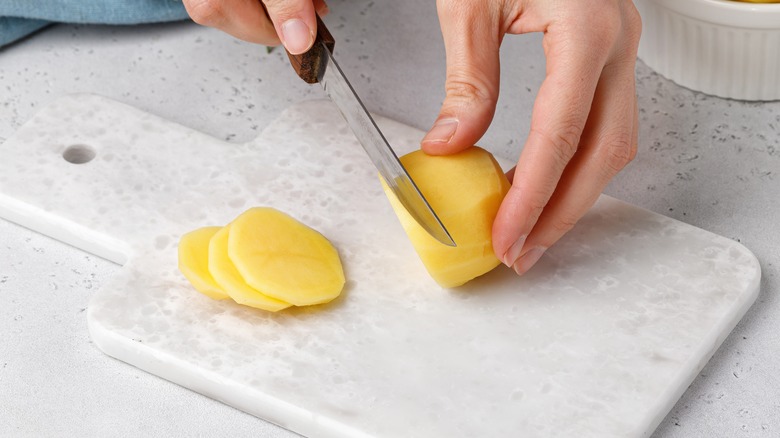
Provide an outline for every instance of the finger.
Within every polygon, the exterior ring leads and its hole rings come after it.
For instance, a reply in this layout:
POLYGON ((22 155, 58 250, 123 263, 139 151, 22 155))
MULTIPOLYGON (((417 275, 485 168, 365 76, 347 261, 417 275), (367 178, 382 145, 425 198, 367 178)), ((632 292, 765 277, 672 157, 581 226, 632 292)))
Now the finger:
POLYGON ((316 25, 315 6, 311 0, 264 0, 267 11, 281 40, 287 51, 294 55, 304 53, 312 47, 316 34, 316 25))
POLYGON ((330 11, 327 5, 324 0, 314 0, 314 2, 313 2, 315 10, 319 16, 323 17, 327 15, 330 11))
POLYGON ((581 219, 596 201, 610 180, 634 158, 636 151, 637 118, 633 62, 605 67, 596 89, 593 103, 580 144, 580 148, 568 165, 555 191, 527 239, 520 255, 513 265, 516 272, 521 275, 529 270, 539 259, 547 248, 553 245, 581 219))
POLYGON ((505 175, 510 183, 513 181, 516 168, 516 167, 517 166, 513 167, 508 171, 505 174, 505 175))
POLYGON ((257 0, 184 0, 184 5, 191 18, 197 23, 202 25, 216 28, 242 40, 265 45, 278 45, 280 41, 273 25, 266 15, 261 3, 257 0))
POLYGON ((467 7, 455 1, 439 0, 437 5, 446 54, 446 96, 436 121, 421 143, 423 150, 430 154, 448 154, 473 146, 486 131, 493 117, 498 96, 499 76, 499 50, 500 42, 498 14, 490 14, 483 10, 485 6, 474 6, 470 2, 467 7))
POLYGON ((577 38, 559 36, 552 24, 544 38, 547 60, 547 75, 541 86, 534 105, 529 135, 516 167, 512 185, 499 210, 493 228, 493 245, 497 257, 509 266, 513 266, 520 256, 526 239, 552 195, 565 168, 577 150, 582 132, 590 110, 595 90, 609 51, 608 43, 591 40, 602 36, 597 32, 592 32, 577 38), (600 52, 593 48, 604 47, 600 52))
POLYGON ((631 158, 632 161, 638 152, 638 132, 639 134, 638 100, 634 92, 634 113, 633 132, 633 136, 632 134, 634 149, 634 154, 631 158))

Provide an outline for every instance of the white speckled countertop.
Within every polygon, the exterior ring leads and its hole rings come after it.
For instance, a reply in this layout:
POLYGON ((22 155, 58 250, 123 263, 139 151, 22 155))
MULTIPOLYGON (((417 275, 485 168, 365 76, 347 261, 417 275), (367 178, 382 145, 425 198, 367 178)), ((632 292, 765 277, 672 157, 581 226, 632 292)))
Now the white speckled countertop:
MULTIPOLYGON (((763 271, 761 296, 652 437, 772 437, 780 435, 780 289, 780 236, 776 218, 780 216, 780 103, 745 103, 713 98, 678 87, 639 63, 637 70, 641 126, 638 158, 607 189, 609 195, 742 242, 759 258, 763 271)), ((4 436, 250 436, 289 437, 292 433, 107 357, 91 344, 84 314, 92 293, 118 270, 117 266, 12 224, 0 220, 0 360, 0 419, 4 436)), ((241 142, 249 140, 291 103, 323 96, 318 88, 305 86, 292 72, 281 51, 271 52, 188 22, 164 25, 131 27, 55 26, 0 51, 0 141, 9 137, 42 106, 67 93, 86 92, 104 95, 216 137, 241 142)), ((442 97, 444 55, 433 3, 408 0, 389 2, 332 0, 328 24, 337 41, 337 57, 371 110, 423 130, 434 120, 442 97)), ((538 35, 506 38, 503 50, 503 91, 494 125, 481 143, 504 158, 515 159, 527 131, 531 105, 545 68, 538 35)))

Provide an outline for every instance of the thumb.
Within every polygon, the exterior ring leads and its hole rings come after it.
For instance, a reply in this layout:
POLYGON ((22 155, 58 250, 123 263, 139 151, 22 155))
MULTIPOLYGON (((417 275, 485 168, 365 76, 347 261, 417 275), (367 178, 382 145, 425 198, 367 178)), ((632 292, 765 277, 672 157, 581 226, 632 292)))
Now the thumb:
POLYGON ((316 35, 316 25, 315 4, 310 0, 263 0, 268 14, 274 25, 283 45, 292 54, 300 54, 309 50, 313 45, 316 35))
POLYGON ((446 96, 437 119, 433 126, 421 142, 422 149, 428 154, 439 155, 454 153, 474 145, 488 129, 494 114, 498 96, 499 80, 499 49, 500 43, 499 24, 496 20, 497 14, 485 13, 484 7, 460 0, 438 0, 437 6, 446 54, 446 96))

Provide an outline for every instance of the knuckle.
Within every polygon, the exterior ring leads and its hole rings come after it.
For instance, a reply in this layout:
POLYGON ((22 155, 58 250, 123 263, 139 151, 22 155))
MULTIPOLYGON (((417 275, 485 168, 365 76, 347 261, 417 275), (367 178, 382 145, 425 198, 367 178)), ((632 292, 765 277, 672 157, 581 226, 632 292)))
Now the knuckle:
POLYGON ((536 222, 541 216, 547 205, 549 198, 549 194, 542 190, 530 190, 530 194, 527 206, 527 216, 531 223, 536 222))
POLYGON ((590 29, 588 33, 592 39, 591 43, 604 48, 611 47, 620 40, 626 37, 626 28, 629 24, 624 10, 625 2, 612 0, 600 0, 599 5, 600 13, 595 18, 592 16, 582 16, 577 18, 586 29, 590 29))
POLYGON ((620 36, 623 24, 622 15, 619 4, 613 0, 601 0, 593 3, 598 3, 598 9, 600 12, 597 16, 589 15, 578 15, 569 17, 580 29, 589 29, 580 37, 590 38, 592 43, 598 44, 600 46, 611 46, 620 36))
POLYGON ((621 3, 619 12, 613 17, 617 19, 616 23, 604 26, 602 30, 600 38, 605 44, 609 44, 611 48, 609 58, 611 63, 620 63, 633 66, 635 63, 642 30, 642 23, 641 18, 637 10, 631 2, 621 3))
POLYGON ((594 28, 596 32, 594 36, 601 43, 608 47, 613 44, 620 38, 623 31, 623 24, 619 15, 615 14, 606 14, 602 19, 598 25, 594 28))
POLYGON ((273 16, 275 21, 280 22, 286 21, 289 18, 300 16, 304 8, 304 3, 299 1, 298 2, 281 0, 265 0, 263 1, 269 13, 273 16))
POLYGON ((602 155, 604 169, 610 175, 614 175, 621 171, 626 166, 635 158, 637 151, 637 145, 635 144, 631 135, 627 133, 620 133, 606 138, 603 142, 602 155))
POLYGON ((572 230, 575 226, 578 220, 578 218, 569 215, 565 215, 558 218, 551 223, 551 227, 558 236, 565 234, 572 230))
POLYGON ((564 165, 572 159, 577 150, 581 134, 581 129, 576 125, 572 123, 567 125, 564 129, 557 130, 550 132, 544 130, 532 128, 531 132, 541 137, 542 141, 551 146, 550 151, 554 154, 557 163, 564 165))
POLYGON ((223 3, 219 0, 188 0, 186 3, 188 13, 194 22, 206 26, 214 26, 222 22, 224 17, 223 3))
MULTIPOLYGON (((541 216, 547 205, 550 195, 544 188, 530 184, 526 181, 514 181, 517 182, 510 187, 510 191, 515 192, 514 197, 520 200, 518 209, 526 219, 528 223, 535 223, 541 216)), ((512 194, 507 194, 506 198, 512 197, 512 194)))
POLYGON ((536 221, 540 217, 543 212, 546 205, 543 201, 537 200, 532 202, 529 206, 528 216, 532 221, 536 221))
POLYGON ((272 13, 279 14, 287 11, 291 9, 290 3, 294 3, 294 2, 275 0, 262 0, 262 2, 268 10, 268 11, 272 13))
POLYGON ((492 94, 489 87, 486 83, 474 78, 469 79, 465 79, 456 75, 448 75, 445 86, 446 94, 448 98, 454 98, 470 104, 487 104, 493 102, 492 94))
POLYGON ((635 6, 631 3, 629 3, 627 12, 626 13, 626 26, 628 30, 629 39, 632 42, 638 43, 640 39, 642 31, 643 25, 641 17, 638 11, 635 6))

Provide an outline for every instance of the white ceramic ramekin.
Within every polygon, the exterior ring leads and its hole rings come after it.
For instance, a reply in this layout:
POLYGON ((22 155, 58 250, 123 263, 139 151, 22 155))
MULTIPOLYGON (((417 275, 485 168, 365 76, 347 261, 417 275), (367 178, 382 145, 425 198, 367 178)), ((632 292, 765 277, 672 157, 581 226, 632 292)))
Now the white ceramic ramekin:
POLYGON ((643 32, 639 48, 639 58, 660 74, 682 86, 716 96, 744 100, 780 100, 780 3, 747 3, 728 0, 634 0, 643 20, 643 32))

